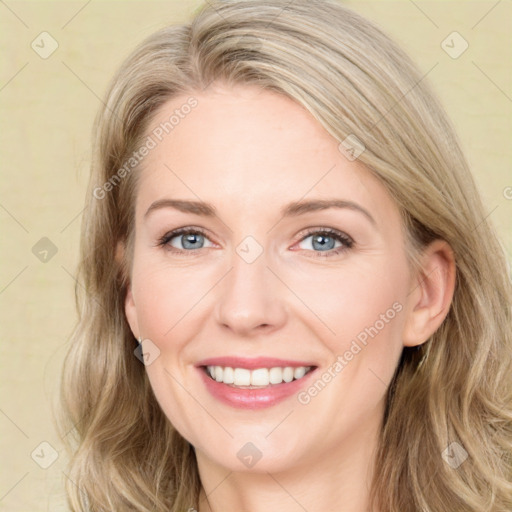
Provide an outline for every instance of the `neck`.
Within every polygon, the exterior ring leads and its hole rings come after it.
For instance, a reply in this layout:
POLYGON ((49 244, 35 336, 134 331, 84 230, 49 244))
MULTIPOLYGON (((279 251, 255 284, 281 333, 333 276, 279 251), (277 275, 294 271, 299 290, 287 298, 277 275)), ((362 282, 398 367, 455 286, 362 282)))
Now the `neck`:
POLYGON ((270 508, 284 512, 304 512, 304 510, 335 510, 339 512, 369 512, 369 501, 370 485, 372 480, 380 425, 368 425, 365 433, 359 430, 345 440, 334 450, 330 450, 326 453, 315 453, 284 471, 273 473, 262 471, 234 472, 213 462, 202 453, 197 452, 198 467, 202 485, 199 501, 199 512, 223 512, 227 510, 237 510, 243 512, 267 512, 270 508))

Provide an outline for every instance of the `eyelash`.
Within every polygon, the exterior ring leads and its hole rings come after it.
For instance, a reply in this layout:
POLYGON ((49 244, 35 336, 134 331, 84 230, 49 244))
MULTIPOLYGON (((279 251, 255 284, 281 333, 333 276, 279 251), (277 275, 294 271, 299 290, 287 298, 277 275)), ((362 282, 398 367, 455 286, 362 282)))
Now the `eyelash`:
MULTIPOLYGON (((353 239, 344 233, 331 228, 316 228, 306 232, 299 241, 301 242, 310 236, 316 234, 327 235, 338 241, 342 242, 343 246, 327 251, 311 251, 316 254, 314 257, 326 258, 338 255, 352 248, 355 245, 353 239)), ((162 237, 159 240, 157 245, 164 248, 169 247, 168 250, 177 254, 194 254, 201 249, 184 250, 169 246, 168 245, 171 240, 179 235, 190 234, 199 234, 207 238, 208 238, 206 232, 199 228, 193 228, 188 227, 184 228, 180 228, 167 233, 162 237)))

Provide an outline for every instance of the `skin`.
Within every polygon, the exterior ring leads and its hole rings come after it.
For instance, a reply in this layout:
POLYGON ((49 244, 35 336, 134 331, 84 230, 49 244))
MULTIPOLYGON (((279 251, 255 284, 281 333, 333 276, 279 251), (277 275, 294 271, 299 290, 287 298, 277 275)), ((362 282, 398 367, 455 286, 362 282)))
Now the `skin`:
MULTIPOLYGON (((455 269, 452 252, 446 242, 436 241, 424 251, 421 270, 413 273, 408 266, 404 236, 397 206, 382 184, 358 161, 350 161, 338 148, 339 144, 304 108, 284 96, 254 87, 217 85, 195 95, 199 105, 145 157, 136 197, 135 238, 129 289, 124 308, 134 336, 150 340, 161 352, 146 369, 159 404, 176 429, 195 447, 202 486, 200 512, 230 510, 258 512, 273 509, 282 511, 329 510, 352 512, 368 510, 368 490, 387 389, 404 346, 423 344, 445 319, 453 294, 455 269), (403 307, 308 404, 300 404, 296 395, 264 410, 239 410, 219 402, 208 393, 194 365, 203 358, 232 355, 249 357, 264 356, 316 361, 319 375, 328 370, 364 328, 374 324, 395 302, 403 307), (327 209, 284 219, 279 210, 290 201, 339 198, 357 203, 373 217, 375 225, 355 209, 327 209), (212 202, 218 215, 210 218, 166 208, 145 212, 158 199, 179 199, 212 202), (337 241, 322 251, 306 228, 334 228, 352 237, 354 245, 337 255, 332 253, 343 243, 337 241), (208 233, 195 242, 196 253, 176 254, 172 248, 186 251, 184 237, 177 236, 164 247, 157 243, 169 231, 183 227, 202 228, 208 233), (247 263, 235 250, 249 234, 258 242, 263 252, 253 263, 247 263), (236 455, 247 442, 253 443, 263 456, 252 468, 247 468, 236 455)), ((152 125, 156 126, 186 102, 187 96, 174 98, 159 109, 152 125)))

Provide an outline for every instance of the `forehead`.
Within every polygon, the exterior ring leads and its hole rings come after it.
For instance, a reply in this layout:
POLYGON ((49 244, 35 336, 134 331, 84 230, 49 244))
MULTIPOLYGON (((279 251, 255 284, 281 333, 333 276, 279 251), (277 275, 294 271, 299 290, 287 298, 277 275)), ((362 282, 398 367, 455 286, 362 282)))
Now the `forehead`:
POLYGON ((169 197, 208 201, 220 207, 238 207, 239 212, 259 212, 280 207, 285 203, 306 199, 333 197, 365 203, 372 207, 377 217, 390 209, 396 209, 394 202, 380 182, 360 162, 348 160, 339 149, 339 144, 305 108, 284 95, 252 86, 237 86, 232 88, 218 87, 208 92, 175 97, 162 106, 154 117, 147 133, 154 139, 155 145, 144 160, 139 183, 139 199, 143 203, 169 197), (195 98, 195 107, 187 107, 191 97, 195 98))

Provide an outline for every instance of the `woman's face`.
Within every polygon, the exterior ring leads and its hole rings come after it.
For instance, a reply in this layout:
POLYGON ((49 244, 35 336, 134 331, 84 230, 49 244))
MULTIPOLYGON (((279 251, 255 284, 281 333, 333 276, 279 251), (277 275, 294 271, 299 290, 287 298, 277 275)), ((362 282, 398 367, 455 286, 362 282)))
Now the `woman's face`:
POLYGON ((185 109, 189 96, 176 97, 159 110, 152 126, 138 186, 131 288, 126 299, 126 313, 135 337, 142 336, 148 376, 160 407, 179 432, 196 447, 197 460, 234 470, 279 471, 369 449, 368 439, 376 434, 383 415, 385 395, 403 348, 403 333, 411 307, 412 277, 408 268, 398 208, 383 186, 352 156, 339 150, 339 144, 305 109, 284 96, 250 86, 222 87, 196 95, 197 105, 185 109), (338 201, 338 207, 318 208, 320 201, 338 201), (207 376, 208 365, 215 378, 207 376))

